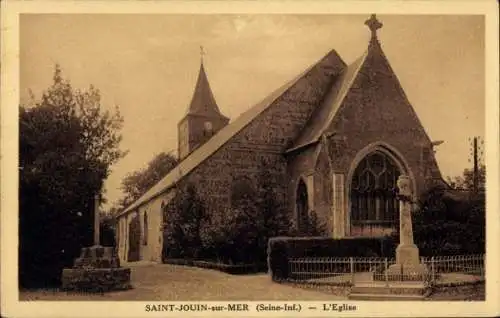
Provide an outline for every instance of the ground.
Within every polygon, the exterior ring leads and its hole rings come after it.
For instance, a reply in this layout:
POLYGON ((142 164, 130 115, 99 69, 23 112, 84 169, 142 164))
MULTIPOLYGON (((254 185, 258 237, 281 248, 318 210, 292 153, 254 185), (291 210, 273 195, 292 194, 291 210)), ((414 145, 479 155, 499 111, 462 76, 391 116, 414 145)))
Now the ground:
MULTIPOLYGON (((265 273, 248 275, 232 275, 213 270, 166 264, 156 264, 139 262, 126 265, 131 268, 133 289, 125 291, 112 292, 103 294, 84 294, 68 293, 57 290, 30 290, 20 292, 20 300, 91 300, 116 301, 120 300, 169 301, 241 301, 286 300, 316 301, 327 300, 347 300, 345 288, 325 285, 309 284, 280 284, 272 282, 269 276, 265 273)), ((427 300, 484 300, 485 294, 484 284, 450 288, 440 288, 427 300)))
POLYGON ((128 265, 132 270, 131 280, 134 288, 126 291, 112 292, 104 294, 72 294, 55 290, 37 290, 21 291, 19 300, 96 300, 111 301, 120 300, 199 301, 203 300, 210 301, 219 301, 223 300, 234 301, 284 300, 320 301, 324 300, 347 299, 343 296, 337 296, 317 291, 304 289, 282 284, 273 283, 267 274, 241 275, 231 275, 212 270, 165 264, 141 264, 132 264, 128 265))

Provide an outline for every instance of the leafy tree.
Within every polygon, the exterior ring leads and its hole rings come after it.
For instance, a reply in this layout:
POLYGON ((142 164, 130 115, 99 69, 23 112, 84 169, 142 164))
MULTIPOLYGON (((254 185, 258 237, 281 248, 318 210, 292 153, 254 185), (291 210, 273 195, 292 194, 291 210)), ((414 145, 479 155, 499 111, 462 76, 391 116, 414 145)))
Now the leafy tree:
POLYGON ((193 184, 188 184, 183 186, 179 186, 173 199, 166 206, 164 212, 165 223, 164 230, 164 253, 166 257, 170 257, 177 258, 181 257, 190 258, 197 258, 201 250, 201 240, 200 231, 203 223, 206 219, 206 213, 204 204, 199 197, 193 184))
POLYGON ((327 227, 325 223, 320 219, 315 211, 311 211, 308 216, 304 221, 307 222, 304 227, 304 229, 301 234, 304 236, 325 236, 327 232, 327 227))
POLYGON ((118 202, 117 212, 125 208, 136 200, 164 177, 178 164, 178 160, 172 154, 163 152, 156 155, 148 164, 146 168, 139 170, 127 175, 121 182, 125 196, 118 202))
POLYGON ((415 242, 419 247, 422 255, 446 255, 480 253, 484 253, 485 249, 485 206, 484 193, 477 196, 470 196, 461 192, 437 187, 432 189, 422 197, 421 202, 420 209, 413 214, 414 238, 415 242))
POLYGON ((61 69, 56 66, 53 78, 53 83, 38 100, 33 95, 30 105, 21 105, 19 110, 20 138, 19 195, 20 209, 19 240, 19 276, 21 286, 59 283, 61 268, 70 265, 82 246, 92 244, 94 195, 101 193, 103 181, 109 175, 110 167, 126 154, 119 147, 121 139, 120 131, 124 120, 116 107, 114 113, 101 109, 100 92, 92 86, 86 91, 74 90, 69 82, 63 79, 61 69))
POLYGON ((272 171, 274 165, 263 161, 255 181, 249 178, 239 178, 233 183, 231 194, 231 208, 221 213, 215 213, 210 219, 212 221, 204 235, 204 244, 207 249, 211 250, 217 260, 226 263, 252 263, 256 261, 264 262, 266 257, 267 242, 270 237, 290 234, 291 225, 289 216, 283 204, 279 199, 277 189, 278 181, 272 171))
POLYGON ((115 220, 112 216, 113 215, 106 214, 105 215, 101 215, 100 224, 100 245, 105 246, 116 246, 116 236, 115 229, 116 225, 115 220))
MULTIPOLYGON (((474 184, 474 173, 473 169, 464 169, 462 176, 448 177, 447 180, 448 183, 452 188, 460 190, 469 190, 469 191, 473 190, 474 184)), ((486 169, 485 165, 481 165, 478 169, 478 190, 485 190, 486 174, 486 169)))
POLYGON ((261 168, 258 177, 257 209, 259 214, 257 219, 261 221, 258 225, 259 230, 258 241, 258 255, 265 261, 267 247, 269 238, 279 236, 294 235, 293 227, 290 216, 286 208, 283 204, 285 200, 279 200, 279 194, 277 190, 280 186, 276 176, 271 173, 273 165, 271 162, 267 162, 263 160, 261 163, 261 168))

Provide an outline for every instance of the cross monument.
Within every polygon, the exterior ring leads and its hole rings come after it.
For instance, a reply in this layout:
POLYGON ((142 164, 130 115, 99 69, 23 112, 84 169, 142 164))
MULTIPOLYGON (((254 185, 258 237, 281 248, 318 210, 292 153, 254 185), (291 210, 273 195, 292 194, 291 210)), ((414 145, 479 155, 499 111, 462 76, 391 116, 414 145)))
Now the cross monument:
POLYGON ((389 276, 395 276, 404 280, 420 279, 427 271, 426 266, 420 263, 419 253, 419 249, 414 243, 413 236, 411 210, 412 208, 412 194, 410 178, 406 175, 402 175, 397 179, 397 184, 399 191, 398 197, 399 201, 400 217, 400 242, 396 250, 396 264, 389 267, 388 272, 389 276))

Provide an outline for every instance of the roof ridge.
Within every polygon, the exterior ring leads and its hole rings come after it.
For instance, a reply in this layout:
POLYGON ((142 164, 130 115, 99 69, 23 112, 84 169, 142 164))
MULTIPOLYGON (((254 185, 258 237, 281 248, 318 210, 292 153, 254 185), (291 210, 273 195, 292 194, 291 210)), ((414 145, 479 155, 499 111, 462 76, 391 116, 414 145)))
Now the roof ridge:
MULTIPOLYGON (((333 104, 333 111, 329 114, 324 126, 317 132, 313 134, 312 138, 309 138, 309 140, 298 143, 286 150, 287 154, 291 152, 317 142, 321 136, 321 133, 326 129, 328 125, 335 116, 352 86, 366 60, 369 50, 367 49, 363 54, 350 64, 338 75, 340 81, 333 81, 332 85, 328 93, 323 100, 323 105, 318 108, 318 112, 325 103, 333 104), (353 72, 349 77, 349 72, 354 66, 355 68, 353 72), (334 90, 338 82, 339 84, 338 90, 334 90)), ((300 140, 302 136, 296 139, 300 140)))
POLYGON ((259 102, 255 104, 218 132, 204 144, 197 148, 187 156, 163 178, 153 186, 145 193, 116 216, 118 216, 126 213, 141 205, 145 202, 161 194, 173 186, 183 177, 188 174, 197 166, 206 160, 231 139, 235 135, 247 126, 255 118, 269 107, 276 100, 309 72, 325 58, 323 57, 291 80, 287 82, 272 92, 259 102), (199 158, 196 156, 209 149, 210 153, 199 158), (257 110, 255 113, 251 110, 257 110))

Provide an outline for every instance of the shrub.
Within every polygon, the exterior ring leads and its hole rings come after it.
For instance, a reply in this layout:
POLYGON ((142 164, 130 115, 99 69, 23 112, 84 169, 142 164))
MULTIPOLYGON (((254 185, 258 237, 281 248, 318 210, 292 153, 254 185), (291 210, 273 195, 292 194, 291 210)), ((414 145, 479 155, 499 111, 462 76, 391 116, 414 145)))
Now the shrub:
POLYGON ((209 220, 202 229, 201 235, 205 256, 227 264, 266 263, 266 252, 268 240, 271 237, 289 234, 291 228, 290 217, 283 205, 283 201, 275 190, 280 182, 272 172, 272 164, 262 161, 260 171, 255 178, 244 177, 236 178, 231 187, 231 207, 223 211, 213 211, 209 220))
POLYGON ((279 280, 289 278, 288 267, 288 262, 289 258, 311 257, 394 257, 397 242, 390 237, 376 238, 355 237, 338 239, 321 237, 274 237, 269 240, 268 249, 268 269, 273 280, 279 280))
POLYGON ((413 213, 414 235, 415 244, 418 245, 422 256, 468 254, 485 253, 485 205, 484 194, 472 195, 468 192, 437 188, 431 190, 422 197, 419 211, 413 213))
POLYGON ((201 260, 185 259, 175 259, 171 258, 164 260, 166 264, 186 266, 191 266, 201 268, 217 270, 223 272, 234 275, 239 274, 244 274, 261 272, 266 270, 266 264, 259 263, 251 264, 240 264, 234 265, 217 262, 201 260))
POLYGON ((178 187, 175 197, 164 209, 165 219, 168 220, 165 224, 163 235, 164 235, 164 245, 163 249, 164 257, 183 258, 181 257, 192 258, 197 258, 201 252, 201 243, 200 230, 203 224, 206 220, 206 216, 205 206, 197 194, 196 187, 192 184, 185 184, 187 185, 178 187))

